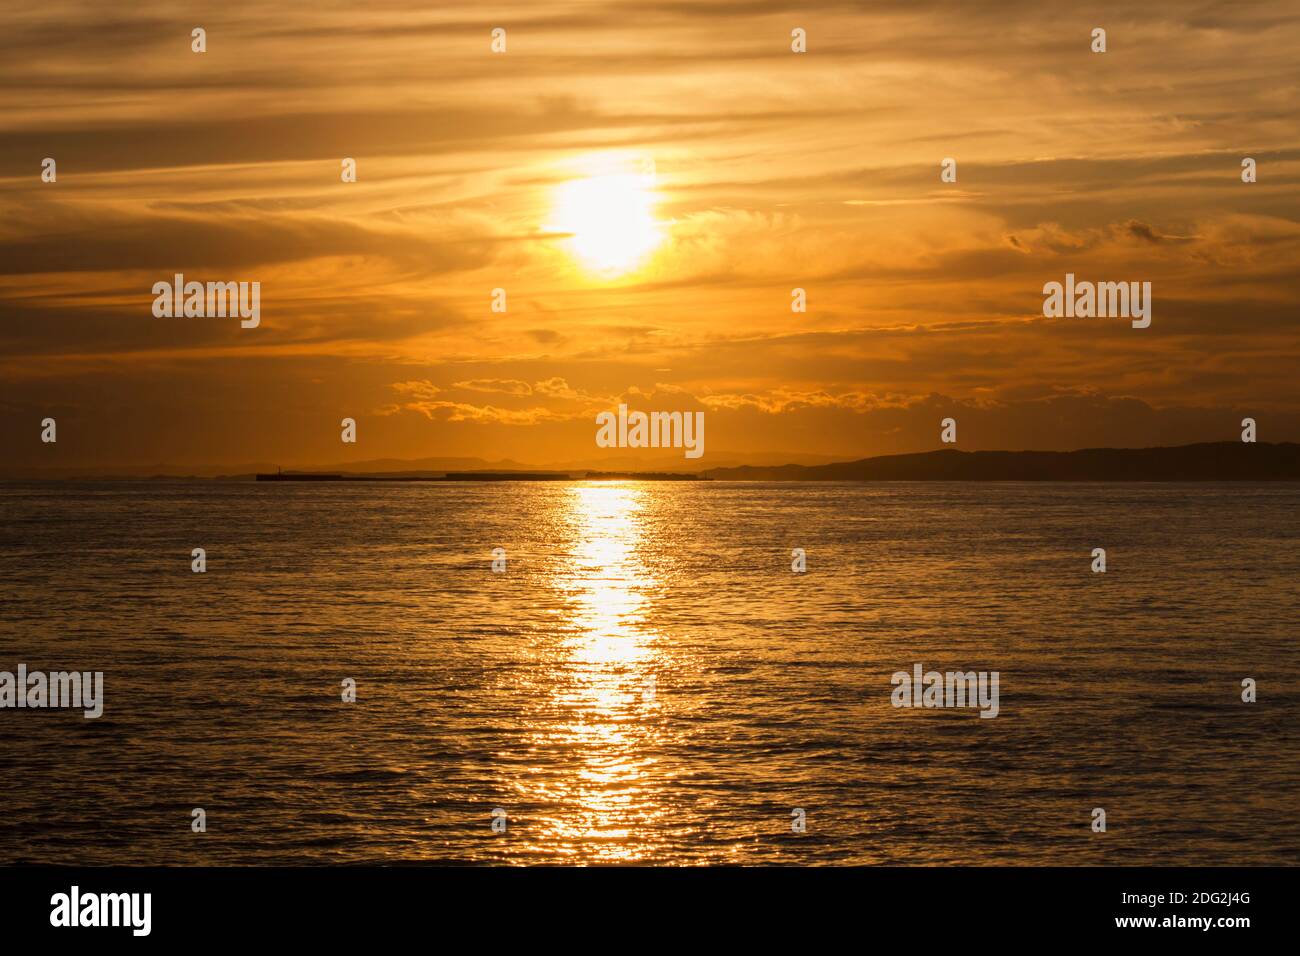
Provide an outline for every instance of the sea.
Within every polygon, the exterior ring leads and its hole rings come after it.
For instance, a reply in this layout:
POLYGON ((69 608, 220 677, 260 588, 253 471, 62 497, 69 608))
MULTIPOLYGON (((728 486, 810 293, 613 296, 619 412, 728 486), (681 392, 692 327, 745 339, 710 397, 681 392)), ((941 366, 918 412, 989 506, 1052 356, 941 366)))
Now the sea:
POLYGON ((1139 865, 1290 865, 1300 858, 1300 484, 792 483, 677 481, 267 483, 171 481, 0 483, 0 670, 103 672, 102 717, 67 708, 0 708, 0 864, 146 864, 1139 865), (896 707, 894 674, 922 670, 999 673, 999 712, 991 720, 972 707, 896 707))

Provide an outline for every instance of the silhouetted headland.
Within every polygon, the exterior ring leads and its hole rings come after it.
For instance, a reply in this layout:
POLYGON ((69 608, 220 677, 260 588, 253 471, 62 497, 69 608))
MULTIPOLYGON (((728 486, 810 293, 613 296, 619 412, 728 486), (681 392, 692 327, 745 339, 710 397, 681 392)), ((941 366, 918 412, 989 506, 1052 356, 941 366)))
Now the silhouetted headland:
POLYGON ((885 456, 825 465, 742 466, 706 471, 707 476, 720 480, 793 481, 1272 481, 1300 481, 1300 443, 1247 443, 1238 441, 1136 449, 1097 448, 1066 452, 1022 451, 963 451, 947 449, 923 453, 885 456))

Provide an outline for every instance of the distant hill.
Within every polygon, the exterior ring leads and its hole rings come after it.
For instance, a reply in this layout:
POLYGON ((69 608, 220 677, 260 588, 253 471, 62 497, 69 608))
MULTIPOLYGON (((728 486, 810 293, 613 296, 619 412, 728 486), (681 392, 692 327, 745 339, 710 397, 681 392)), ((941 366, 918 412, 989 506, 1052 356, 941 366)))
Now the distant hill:
POLYGON ((717 480, 797 481, 1300 481, 1300 444, 1221 442, 1181 446, 1132 449, 1097 448, 1066 452, 1020 451, 963 451, 947 449, 923 453, 884 456, 824 465, 747 466, 706 470, 703 474, 717 480))

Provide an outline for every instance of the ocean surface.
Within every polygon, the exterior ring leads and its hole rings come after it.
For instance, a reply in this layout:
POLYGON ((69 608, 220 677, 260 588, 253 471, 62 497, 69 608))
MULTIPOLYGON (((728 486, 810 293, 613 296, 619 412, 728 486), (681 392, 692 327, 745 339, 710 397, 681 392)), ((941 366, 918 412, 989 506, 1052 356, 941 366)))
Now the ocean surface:
POLYGON ((1227 484, 694 483, 276 484, 179 482, 0 484, 0 669, 104 671, 104 716, 94 720, 75 710, 0 709, 0 863, 181 864, 305 863, 984 864, 1282 864, 1300 860, 1300 486, 1227 484), (1000 672, 1000 712, 892 707, 892 673, 923 669, 1000 672), (194 547, 206 549, 207 572, 190 571, 194 547), (807 572, 791 572, 793 548, 806 549, 807 572), (1090 571, 1095 547, 1106 549, 1107 573, 1090 571), (1246 677, 1258 681, 1258 702, 1240 700, 1246 677), (1093 808, 1106 810, 1107 832, 1092 832, 1093 808), (492 572, 493 548, 505 549, 506 571, 492 572), (204 809, 207 832, 192 832, 193 809, 204 809), (356 703, 341 700, 347 678, 356 681, 356 703), (807 832, 791 830, 801 808, 807 832))

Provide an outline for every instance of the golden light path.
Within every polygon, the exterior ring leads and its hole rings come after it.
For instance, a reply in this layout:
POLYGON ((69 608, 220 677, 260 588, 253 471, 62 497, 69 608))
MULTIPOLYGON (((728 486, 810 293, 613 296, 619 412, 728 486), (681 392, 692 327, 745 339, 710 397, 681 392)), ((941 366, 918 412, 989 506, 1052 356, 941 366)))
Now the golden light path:
POLYGON ((612 862, 638 859, 649 849, 655 822, 665 812, 651 776, 661 722, 650 683, 661 660, 657 635, 646 621, 657 580, 638 555, 647 493, 633 484, 570 485, 567 505, 575 534, 572 565, 555 584, 567 596, 569 629, 556 667, 551 702, 562 717, 545 731, 549 739, 561 742, 574 765, 551 780, 543 797, 567 808, 546 822, 536 842, 554 852, 558 847, 582 862, 612 862))

